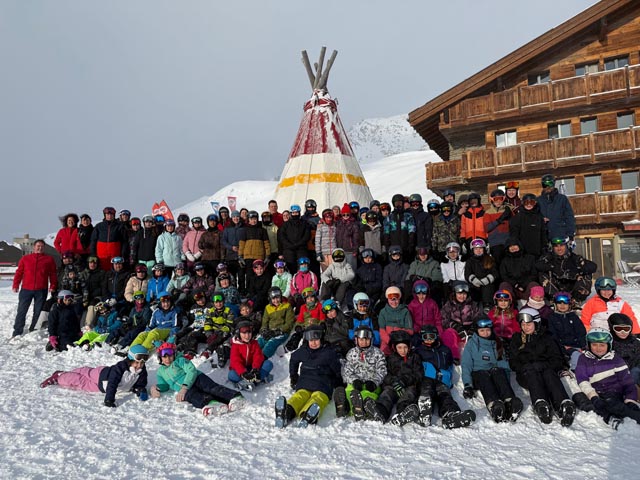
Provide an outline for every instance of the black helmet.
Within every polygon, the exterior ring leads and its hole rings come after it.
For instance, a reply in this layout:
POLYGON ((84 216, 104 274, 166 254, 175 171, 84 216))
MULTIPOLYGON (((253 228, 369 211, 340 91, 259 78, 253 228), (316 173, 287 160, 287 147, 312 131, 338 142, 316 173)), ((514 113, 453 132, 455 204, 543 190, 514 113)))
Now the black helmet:
POLYGON ((392 332, 391 331, 389 344, 393 347, 399 344, 405 344, 410 347, 411 343, 411 335, 407 331, 403 330, 396 330, 392 332))
POLYGON ((522 198, 522 202, 528 201, 532 200, 537 202, 537 196, 531 193, 526 193, 522 198))
POLYGON ((314 209, 314 211, 317 207, 317 205, 316 201, 312 199, 308 199, 305 203, 305 209, 314 209))
POLYGON ((354 331, 354 340, 358 339, 359 338, 366 338, 373 339, 373 332, 371 328, 369 326, 365 325, 359 325, 354 331))
POLYGON ((207 221, 207 223, 211 221, 215 221, 217 223, 219 220, 218 215, 211 213, 213 214, 209 214, 206 219, 207 221))
POLYGON ((625 325, 633 327, 633 321, 628 315, 620 313, 613 313, 608 317, 608 322, 610 329, 617 325, 625 325))
POLYGON ((555 177, 551 174, 545 174, 541 179, 541 185, 544 187, 551 187, 555 186, 555 177))
POLYGON ((455 191, 451 189, 445 189, 446 190, 443 190, 442 195, 443 199, 445 196, 451 195, 455 198, 455 191))
POLYGON ((378 215, 375 211, 369 210, 370 211, 366 212, 365 218, 367 221, 372 220, 377 222, 378 220, 378 215))
POLYGON ((455 281, 453 284, 453 290, 455 293, 459 293, 464 292, 469 293, 469 285, 464 281, 455 281))
POLYGON ((307 341, 314 340, 322 340, 324 335, 324 327, 318 324, 314 324, 307 327, 304 331, 303 335, 303 339, 307 341))
POLYGON ((504 191, 500 189, 495 189, 491 192, 490 196, 491 198, 498 197, 505 197, 506 195, 504 191))
POLYGON ((474 199, 478 200, 479 204, 481 201, 481 197, 477 192, 473 192, 468 195, 467 199, 469 202, 473 199, 474 199))
POLYGON ((375 206, 380 207, 381 203, 379 200, 375 200, 375 199, 371 201, 369 207, 370 209, 374 207, 375 206))
POLYGON ((394 207, 397 202, 401 202, 404 203, 404 196, 401 194, 394 194, 392 198, 392 204, 394 207))
POLYGON ((421 328, 420 333, 421 339, 424 341, 430 340, 433 341, 438 341, 439 335, 437 328, 433 325, 425 325, 421 328))
POLYGON ((341 248, 337 248, 335 249, 334 249, 331 255, 332 255, 332 259, 336 262, 343 262, 345 259, 345 253, 343 249, 341 248))
POLYGON ((259 217, 258 211, 252 210, 250 211, 249 211, 247 215, 249 219, 254 218, 258 219, 259 217))
POLYGON ((411 194, 409 198, 409 202, 412 203, 417 202, 422 203, 422 198, 420 194, 414 193, 415 194, 411 194))
POLYGON ((268 294, 270 299, 277 298, 281 298, 282 296, 282 292, 280 288, 276 286, 269 288, 268 294))
POLYGON ((189 222, 189 218, 188 214, 184 213, 180 213, 178 216, 178 222, 189 222))

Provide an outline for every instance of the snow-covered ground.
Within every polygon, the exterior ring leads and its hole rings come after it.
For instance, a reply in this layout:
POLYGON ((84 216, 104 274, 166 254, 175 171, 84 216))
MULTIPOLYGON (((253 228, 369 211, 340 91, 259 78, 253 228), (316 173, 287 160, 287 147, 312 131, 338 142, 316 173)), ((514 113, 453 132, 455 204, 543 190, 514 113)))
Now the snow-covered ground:
MULTIPOLYGON (((287 374, 287 357, 275 358, 275 382, 248 396, 248 407, 242 411, 207 420, 197 410, 180 407, 169 394, 158 400, 140 401, 132 395, 118 399, 118 409, 102 407, 103 396, 65 390, 59 387, 39 388, 39 383, 55 370, 115 363, 116 359, 106 349, 45 353, 45 332, 28 333, 18 344, 8 344, 18 299, 5 281, 0 286, 0 446, 0 478, 210 478, 367 478, 576 479, 635 478, 640 470, 640 426, 629 420, 614 432, 593 414, 579 413, 572 428, 562 428, 557 421, 545 427, 533 415, 528 400, 523 415, 516 424, 493 424, 480 399, 462 400, 459 378, 453 394, 463 408, 473 408, 478 414, 477 422, 469 428, 450 431, 434 426, 427 429, 412 425, 401 428, 369 422, 354 423, 352 419, 336 419, 332 404, 327 408, 318 425, 305 430, 292 427, 281 431, 273 426, 273 403, 278 395, 290 395, 287 374)), ((640 292, 623 286, 618 291, 640 315, 640 292)), ((154 383, 157 360, 149 361, 150 383, 154 383)), ((207 370, 215 380, 223 378, 225 372, 207 370)))

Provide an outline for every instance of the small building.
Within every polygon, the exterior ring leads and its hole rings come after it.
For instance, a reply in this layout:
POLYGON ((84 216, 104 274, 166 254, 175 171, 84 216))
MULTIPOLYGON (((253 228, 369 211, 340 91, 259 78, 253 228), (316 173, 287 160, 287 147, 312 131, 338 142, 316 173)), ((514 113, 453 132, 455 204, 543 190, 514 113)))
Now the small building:
POLYGON ((427 187, 438 194, 446 187, 460 192, 477 191, 486 199, 488 192, 511 181, 520 181, 520 197, 525 193, 541 194, 541 175, 551 173, 557 178, 557 184, 568 196, 576 216, 578 252, 597 262, 600 268, 598 274, 615 275, 616 261, 622 259, 633 265, 640 265, 640 123, 640 2, 632 0, 603 0, 509 54, 410 113, 409 122, 444 162, 427 164, 426 175, 427 187))

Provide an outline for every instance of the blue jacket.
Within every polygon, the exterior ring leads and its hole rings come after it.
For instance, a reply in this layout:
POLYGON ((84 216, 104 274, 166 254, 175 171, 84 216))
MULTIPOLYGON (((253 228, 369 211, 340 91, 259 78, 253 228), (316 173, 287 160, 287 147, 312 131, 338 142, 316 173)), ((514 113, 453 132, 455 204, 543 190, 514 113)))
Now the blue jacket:
POLYGON ((154 329, 170 329, 172 335, 176 333, 179 329, 178 320, 178 315, 174 306, 169 310, 165 311, 160 308, 153 312, 149 325, 146 329, 146 331, 150 331, 154 329))
POLYGON ((181 237, 176 232, 170 233, 167 230, 158 237, 155 248, 155 259, 157 263, 162 263, 167 266, 174 267, 186 257, 184 255, 182 251, 182 246, 183 242, 181 237))
POLYGON ((116 310, 112 310, 112 311, 105 315, 99 315, 97 319, 97 324, 94 330, 99 333, 109 333, 117 329, 121 326, 121 322, 117 315, 119 314, 116 310))
POLYGON ((294 352, 291 356, 289 367, 289 374, 294 377, 299 375, 295 388, 297 391, 303 389, 311 392, 320 391, 324 393, 331 399, 334 388, 342 383, 341 372, 341 365, 339 357, 335 349, 331 346, 324 344, 319 348, 314 350, 305 344, 294 352))
POLYGON ((586 330, 584 325, 575 312, 571 311, 566 313, 553 312, 548 319, 548 331, 559 341, 562 346, 582 349, 586 349, 586 330))
POLYGON ((244 228, 241 223, 238 223, 238 226, 231 225, 225 228, 223 232, 222 239, 222 244, 225 249, 225 260, 238 260, 238 252, 232 250, 233 246, 239 247, 240 238, 244 228))
POLYGON ((159 298, 159 293, 166 292, 170 280, 169 276, 163 275, 157 278, 155 277, 150 278, 148 285, 146 297, 147 302, 150 302, 159 298))
POLYGON ((100 391, 106 393, 105 397, 105 401, 109 400, 114 402, 116 393, 119 386, 123 390, 131 391, 137 394, 146 390, 147 380, 147 372, 145 363, 139 372, 134 373, 130 371, 129 359, 124 359, 119 362, 111 366, 103 368, 100 373, 98 385, 100 391))
POLYGON ((444 345, 439 340, 430 347, 423 343, 415 348, 415 352, 422 360, 424 371, 424 377, 433 379, 442 382, 450 388, 452 387, 453 359, 451 351, 448 347, 444 345))
POLYGON ((569 201, 565 195, 560 194, 555 187, 549 194, 543 194, 538 197, 537 202, 542 216, 549 219, 546 225, 549 239, 556 237, 574 237, 576 230, 575 216, 569 201))
POLYGON ((508 362, 498 354, 496 341, 486 338, 480 337, 476 332, 466 343, 461 360, 462 374, 462 378, 463 384, 473 386, 472 376, 472 372, 479 371, 489 370, 495 367, 507 370, 509 370, 508 362))

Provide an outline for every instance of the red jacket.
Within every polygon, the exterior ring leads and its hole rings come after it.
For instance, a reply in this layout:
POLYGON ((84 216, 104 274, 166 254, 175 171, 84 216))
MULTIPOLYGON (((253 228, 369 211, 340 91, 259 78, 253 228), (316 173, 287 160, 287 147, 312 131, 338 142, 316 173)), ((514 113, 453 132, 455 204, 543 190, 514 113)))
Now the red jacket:
POLYGON ((57 281, 56 266, 54 260, 50 255, 38 253, 33 253, 23 256, 20 260, 13 281, 13 288, 18 289, 22 283, 22 289, 31 290, 45 290, 49 288, 52 291, 57 290, 57 281))
POLYGON ((79 239, 77 227, 63 227, 58 232, 54 241, 54 246, 61 255, 67 251, 71 251, 75 254, 83 254, 84 249, 79 239))
POLYGON ((252 339, 249 343, 242 342, 234 336, 231 342, 230 363, 229 368, 234 371, 240 376, 250 369, 254 369, 259 370, 264 362, 265 358, 263 353, 256 340, 252 339))

